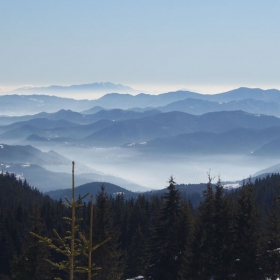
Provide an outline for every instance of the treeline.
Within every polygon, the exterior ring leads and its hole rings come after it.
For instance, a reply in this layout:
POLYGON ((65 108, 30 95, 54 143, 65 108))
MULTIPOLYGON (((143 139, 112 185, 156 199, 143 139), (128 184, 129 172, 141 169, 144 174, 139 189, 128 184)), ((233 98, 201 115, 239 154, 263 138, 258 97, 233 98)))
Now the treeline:
MULTIPOLYGON (((126 200, 121 194, 114 199, 106 193, 106 189, 102 186, 96 198, 94 209, 93 244, 97 244, 110 237, 109 241, 93 252, 92 260, 97 267, 103 267, 93 279, 104 280, 127 279, 142 275, 147 279, 161 280, 206 279, 277 279, 280 275, 280 201, 278 202, 280 175, 272 175, 253 183, 249 182, 234 191, 226 191, 219 182, 213 183, 210 178, 206 189, 203 194, 203 200, 198 207, 194 207, 191 202, 182 198, 172 177, 164 195, 147 197, 142 193, 135 199, 126 200)), ((25 181, 18 181, 14 175, 0 174, 0 279, 54 279, 54 277, 68 278, 66 273, 52 269, 46 258, 57 262, 63 260, 63 256, 47 247, 30 234, 30 230, 42 236, 53 238, 53 228, 63 237, 69 228, 64 222, 63 217, 70 217, 70 210, 60 201, 54 201, 28 185, 25 181)), ((77 215, 82 219, 78 229, 88 237, 90 220, 90 205, 85 203, 78 210, 77 215)), ((75 280, 86 279, 86 275, 76 273, 75 280)), ((80 257, 76 261, 82 264, 86 262, 86 258, 80 257)))

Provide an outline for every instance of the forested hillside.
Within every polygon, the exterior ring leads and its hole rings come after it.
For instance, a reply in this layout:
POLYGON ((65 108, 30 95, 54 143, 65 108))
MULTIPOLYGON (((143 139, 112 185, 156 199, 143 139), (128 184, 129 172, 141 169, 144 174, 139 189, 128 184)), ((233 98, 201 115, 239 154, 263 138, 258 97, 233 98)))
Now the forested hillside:
MULTIPOLYGON (((210 180, 203 194, 203 200, 198 207, 183 199, 172 177, 165 192, 151 195, 140 194, 137 198, 127 198, 121 194, 113 198, 107 194, 106 187, 102 186, 95 199, 94 210, 93 241, 95 245, 109 237, 112 238, 92 253, 93 262, 102 268, 94 279, 129 279, 142 275, 147 279, 161 280, 206 279, 273 279, 280 276, 280 204, 277 200, 279 193, 280 175, 272 175, 263 179, 259 179, 253 184, 249 182, 239 189, 233 191, 225 190, 219 182, 215 183, 210 180)), ((30 234, 30 230, 42 236, 54 238, 52 229, 56 229, 61 236, 65 236, 69 228, 62 217, 71 217, 70 210, 60 201, 55 201, 29 186, 27 182, 18 181, 14 175, 0 173, 0 279, 54 279, 54 277, 69 279, 66 272, 50 269, 50 264, 44 260, 48 258, 53 261, 62 261, 64 256, 46 247, 30 234)), ((90 205, 85 203, 77 211, 77 216, 84 219, 79 223, 79 229, 88 239, 90 219, 90 205)), ((86 276, 77 272, 75 276, 77 280, 87 279, 86 276)), ((80 256, 77 260, 79 265, 83 265, 87 259, 80 256)))

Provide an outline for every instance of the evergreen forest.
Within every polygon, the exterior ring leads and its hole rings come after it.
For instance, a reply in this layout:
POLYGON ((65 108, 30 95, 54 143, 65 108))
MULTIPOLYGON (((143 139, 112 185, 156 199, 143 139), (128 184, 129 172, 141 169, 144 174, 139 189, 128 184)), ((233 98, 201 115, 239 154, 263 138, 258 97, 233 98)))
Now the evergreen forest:
MULTIPOLYGON (((105 187, 101 185, 93 206, 80 200, 76 212, 77 229, 75 238, 78 248, 82 248, 81 240, 89 240, 92 231, 92 245, 95 249, 90 256, 94 273, 92 279, 101 280, 117 280, 132 279, 141 275, 143 279, 160 280, 215 279, 219 280, 234 279, 277 279, 280 275, 280 201, 278 201, 279 192, 280 174, 274 174, 252 182, 244 183, 242 187, 232 190, 225 190, 220 181, 214 182, 210 177, 200 205, 193 205, 192 201, 182 197, 176 185, 175 179, 171 176, 163 195, 152 195, 139 194, 137 198, 127 198, 121 194, 115 197, 108 195, 105 187), (93 207, 93 224, 91 227, 91 217, 93 207)), ((2 173, 0 177, 0 279, 36 280, 53 279, 69 279, 68 269, 59 269, 52 264, 57 263, 67 263, 59 245, 59 237, 70 233, 66 217, 71 217, 71 208, 59 200, 53 200, 48 196, 44 195, 25 181, 18 180, 14 174, 2 173), (59 250, 54 250, 44 242, 39 242, 38 236, 42 236, 53 242, 59 250)), ((87 266, 88 254, 75 255, 75 280, 89 279, 86 273, 78 267, 87 266)))

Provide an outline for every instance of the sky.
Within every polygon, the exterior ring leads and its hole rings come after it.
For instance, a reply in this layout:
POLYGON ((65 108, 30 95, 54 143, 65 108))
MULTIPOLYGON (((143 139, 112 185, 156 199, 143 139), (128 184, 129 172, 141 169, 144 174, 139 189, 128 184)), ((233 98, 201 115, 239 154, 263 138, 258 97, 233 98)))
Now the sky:
POLYGON ((210 0, 176 0, 172 1, 160 0, 101 0, 12 0, 0 0, 0 90, 2 94, 14 88, 30 85, 34 86, 67 85, 100 82, 109 82, 126 85, 145 92, 154 93, 165 92, 170 90, 185 89, 203 93, 215 93, 243 86, 264 88, 280 88, 280 1, 242 0, 230 1, 210 0))

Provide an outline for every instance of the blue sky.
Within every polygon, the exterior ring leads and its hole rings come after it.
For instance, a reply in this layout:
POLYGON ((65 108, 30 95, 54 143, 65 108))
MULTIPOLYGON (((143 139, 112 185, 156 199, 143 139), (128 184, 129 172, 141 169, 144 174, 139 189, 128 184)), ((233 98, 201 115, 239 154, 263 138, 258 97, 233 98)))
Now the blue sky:
POLYGON ((54 84, 65 85, 99 82, 121 83, 148 92, 156 92, 184 88, 206 93, 212 93, 242 86, 268 88, 280 88, 280 1, 262 1, 258 0, 234 1, 199 1, 177 0, 171 1, 159 0, 121 0, 117 1, 71 0, 0 0, 0 88, 2 92, 12 88, 26 85, 45 86, 54 84))

